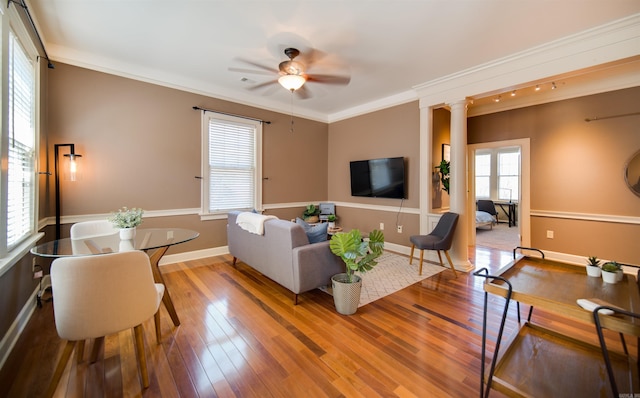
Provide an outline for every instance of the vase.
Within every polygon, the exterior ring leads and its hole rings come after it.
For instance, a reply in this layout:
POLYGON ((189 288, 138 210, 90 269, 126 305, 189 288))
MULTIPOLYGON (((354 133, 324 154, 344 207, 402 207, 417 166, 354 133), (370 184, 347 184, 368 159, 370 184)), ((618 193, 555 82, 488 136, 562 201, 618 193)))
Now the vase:
POLYGON ((618 282, 618 277, 617 272, 611 272, 602 270, 602 276, 603 282, 611 284, 614 284, 618 282))
POLYGON ((597 266, 593 266, 587 265, 586 268, 588 276, 595 277, 600 277, 601 275, 601 269, 597 266))
POLYGON ((123 240, 133 240, 135 237, 136 231, 136 227, 131 227, 133 228, 121 228, 119 232, 120 239, 123 240))
POLYGON ((121 239, 119 243, 119 252, 133 251, 134 249, 134 242, 135 241, 126 239, 127 240, 121 239))
POLYGON ((359 276, 355 275, 352 276, 353 283, 348 282, 348 275, 345 273, 335 274, 331 279, 332 281, 332 289, 335 307, 338 313, 345 315, 351 315, 356 312, 360 301, 360 296, 362 284, 362 280, 359 276))

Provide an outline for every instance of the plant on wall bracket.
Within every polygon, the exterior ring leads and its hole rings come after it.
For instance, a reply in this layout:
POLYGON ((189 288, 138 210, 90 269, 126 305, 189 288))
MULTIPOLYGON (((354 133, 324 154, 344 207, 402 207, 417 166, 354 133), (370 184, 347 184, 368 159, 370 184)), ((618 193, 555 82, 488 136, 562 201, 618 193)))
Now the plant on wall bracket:
POLYGON ((439 171, 441 175, 441 179, 444 191, 445 190, 449 195, 450 179, 450 162, 443 159, 440 164, 440 165, 435 167, 440 170, 439 171))

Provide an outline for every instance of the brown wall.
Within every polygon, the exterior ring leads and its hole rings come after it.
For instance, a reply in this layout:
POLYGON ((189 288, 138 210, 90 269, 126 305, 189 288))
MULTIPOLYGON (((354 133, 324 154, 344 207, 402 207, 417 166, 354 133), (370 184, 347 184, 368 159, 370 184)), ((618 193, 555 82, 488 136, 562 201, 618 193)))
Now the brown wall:
POLYGON ((640 147, 639 115, 585 122, 586 118, 637 113, 637 105, 640 101, 640 87, 629 89, 470 118, 468 122, 468 143, 472 144, 529 137, 531 141, 531 212, 531 229, 532 247, 582 256, 593 255, 626 263, 640 264, 640 246, 638 240, 640 225, 535 216, 535 212, 581 213, 593 218, 612 216, 640 217, 640 198, 630 191, 624 180, 624 165, 640 147), (554 239, 546 239, 546 230, 554 230, 554 239))
POLYGON ((419 208, 419 164, 420 160, 419 145, 419 108, 416 101, 334 123, 329 126, 329 135, 328 168, 329 172, 328 193, 329 198, 334 201, 351 203, 355 206, 389 206, 394 211, 381 211, 365 210, 343 206, 336 209, 339 224, 348 228, 360 228, 364 233, 379 227, 380 222, 385 223, 385 241, 406 245, 410 235, 419 232, 418 215, 399 213, 402 200, 394 199, 351 197, 349 161, 404 156, 407 164, 406 174, 407 184, 407 199, 402 202, 402 208, 419 208), (403 226, 403 234, 396 233, 396 222, 403 226))
MULTIPOLYGON (((48 92, 49 122, 46 128, 49 142, 47 148, 52 158, 53 143, 75 143, 77 152, 82 154, 82 181, 62 181, 62 216, 108 213, 123 206, 155 210, 190 209, 200 207, 200 180, 194 177, 201 175, 201 111, 192 110, 194 106, 263 119, 272 122, 263 126, 263 177, 263 204, 325 200, 327 196, 327 124, 295 118, 294 131, 290 132, 290 116, 234 103, 58 63, 54 71, 49 71, 49 88, 48 92)), ((145 220, 145 226, 170 224, 198 230, 203 236, 193 242, 193 248, 181 244, 176 250, 184 251, 225 245, 224 221, 200 222, 196 215, 145 220)), ((54 216, 53 206, 49 206, 46 216, 54 216)), ((50 201, 53 204, 53 189, 48 189, 50 201)), ((53 169, 52 159, 49 167, 53 169)))

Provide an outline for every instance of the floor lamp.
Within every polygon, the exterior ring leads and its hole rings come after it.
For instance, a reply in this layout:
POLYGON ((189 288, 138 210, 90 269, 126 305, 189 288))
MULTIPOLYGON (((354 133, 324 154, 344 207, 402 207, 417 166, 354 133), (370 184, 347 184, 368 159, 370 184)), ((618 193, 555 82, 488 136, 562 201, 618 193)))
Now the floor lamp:
POLYGON ((60 220, 60 192, 59 159, 59 147, 69 147, 69 153, 62 155, 69 158, 69 180, 75 181, 77 177, 77 159, 82 156, 75 153, 75 148, 74 144, 54 144, 54 165, 55 187, 56 227, 56 240, 60 238, 60 231, 61 227, 60 220))

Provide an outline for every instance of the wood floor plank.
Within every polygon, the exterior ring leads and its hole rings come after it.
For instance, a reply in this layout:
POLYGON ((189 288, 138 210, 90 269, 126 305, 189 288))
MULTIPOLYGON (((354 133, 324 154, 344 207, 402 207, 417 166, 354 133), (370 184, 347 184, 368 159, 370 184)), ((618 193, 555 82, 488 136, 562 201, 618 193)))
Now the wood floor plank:
MULTIPOLYGON (((68 365, 55 396, 119 397, 124 396, 167 397, 274 397, 278 398, 315 397, 443 397, 478 396, 480 387, 481 343, 484 306, 483 279, 460 273, 457 279, 447 270, 362 307, 353 316, 342 316, 335 311, 332 297, 319 289, 299 295, 299 305, 293 305, 293 294, 243 263, 232 266, 229 255, 174 264, 161 268, 182 324, 175 328, 164 306, 160 310, 162 341, 157 345, 152 318, 142 325, 151 386, 146 391, 141 389, 131 330, 105 338, 104 350, 95 364, 85 363, 68 365)), ((41 396, 50 379, 64 343, 57 337, 53 317, 53 305, 49 302, 35 312, 0 373, 0 396, 21 397, 41 396)), ((535 321, 596 341, 593 326, 566 322, 551 314, 534 310, 535 321)), ((495 344, 504 298, 488 296, 487 347, 491 353, 495 344)), ((477 267, 496 269, 512 258, 511 252, 477 249, 470 254, 477 267)), ((505 337, 517 331, 515 302, 510 304, 505 337)), ((616 335, 608 335, 613 347, 621 347, 616 335)), ((491 391, 491 397, 504 397, 498 391, 491 391)), ((521 312, 525 317, 529 307, 521 306, 521 312)), ((630 342, 634 351, 637 342, 630 342)))

